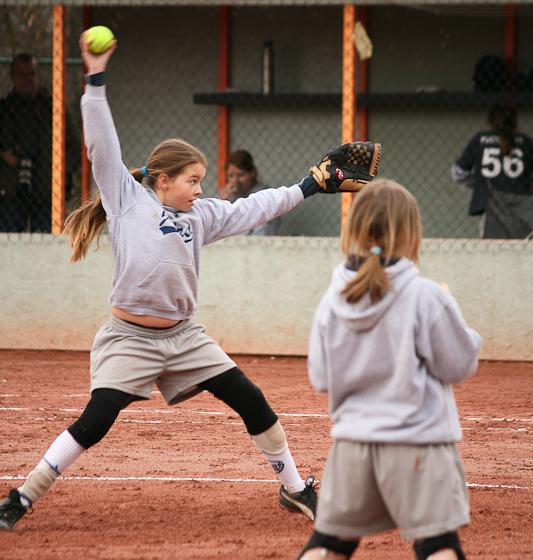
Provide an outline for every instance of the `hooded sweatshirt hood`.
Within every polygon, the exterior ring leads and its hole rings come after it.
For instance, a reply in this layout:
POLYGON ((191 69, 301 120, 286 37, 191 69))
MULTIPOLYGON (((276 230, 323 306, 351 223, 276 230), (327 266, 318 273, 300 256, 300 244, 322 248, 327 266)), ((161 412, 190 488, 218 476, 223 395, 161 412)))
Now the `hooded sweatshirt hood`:
POLYGON ((332 312, 341 320, 345 322, 355 331, 364 331, 372 328, 376 325, 409 283, 418 276, 418 270, 412 261, 402 258, 394 264, 385 268, 390 284, 390 288, 381 300, 373 304, 367 293, 355 304, 348 303, 342 292, 348 283, 353 279, 357 272, 348 268, 345 263, 339 264, 333 273, 330 289, 331 305, 332 312))

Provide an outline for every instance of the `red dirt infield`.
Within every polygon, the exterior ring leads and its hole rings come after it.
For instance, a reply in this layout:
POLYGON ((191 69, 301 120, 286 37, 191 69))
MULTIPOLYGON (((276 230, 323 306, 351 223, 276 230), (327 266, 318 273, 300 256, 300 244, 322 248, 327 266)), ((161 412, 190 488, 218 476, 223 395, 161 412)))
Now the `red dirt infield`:
MULTIPOLYGON (((157 392, 150 401, 138 402, 123 411, 105 439, 78 460, 13 531, 0 531, 1 557, 8 559, 117 559, 138 560, 189 559, 294 559, 312 531, 312 523, 302 516, 289 513, 278 506, 278 486, 274 474, 249 439, 239 418, 221 402, 204 393, 176 407, 167 407, 157 392)), ((472 524, 460 532, 468 559, 522 559, 533 558, 533 363, 483 362, 477 375, 455 389, 465 438, 460 445, 470 486, 472 524)), ((89 358, 86 352, 33 351, 0 350, 0 497, 19 484, 53 441, 80 413, 87 401, 89 358)), ((330 441, 326 397, 315 393, 308 383, 304 358, 233 356, 238 364, 261 388, 280 417, 302 476, 313 473, 320 479, 330 441)), ((364 539, 354 558, 369 559, 413 559, 410 543, 403 543, 396 530, 364 539)))

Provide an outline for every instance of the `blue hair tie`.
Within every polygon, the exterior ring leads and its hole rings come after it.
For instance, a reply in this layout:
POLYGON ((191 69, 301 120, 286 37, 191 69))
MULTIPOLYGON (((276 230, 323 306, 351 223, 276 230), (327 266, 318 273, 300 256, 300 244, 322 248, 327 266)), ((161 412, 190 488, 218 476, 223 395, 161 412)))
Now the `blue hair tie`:
POLYGON ((148 175, 148 170, 146 166, 142 166, 140 170, 141 174, 143 177, 148 175))
POLYGON ((382 253, 382 248, 376 245, 377 246, 373 246, 370 250, 370 253, 379 257, 382 253))

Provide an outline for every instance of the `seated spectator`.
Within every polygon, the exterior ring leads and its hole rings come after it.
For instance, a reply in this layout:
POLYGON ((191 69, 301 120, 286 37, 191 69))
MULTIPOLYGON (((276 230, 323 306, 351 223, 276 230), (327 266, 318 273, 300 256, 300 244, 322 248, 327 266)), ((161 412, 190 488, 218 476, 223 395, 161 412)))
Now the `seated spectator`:
MULTIPOLYGON (((13 58, 10 68, 12 90, 0 103, 0 231, 20 232, 24 231, 39 232, 51 232, 52 122, 52 97, 46 89, 40 86, 38 62, 32 54, 20 53, 13 58)), ((67 129, 67 185, 71 186, 71 174, 79 166, 80 154, 80 144, 68 124, 67 129)))
POLYGON ((497 105, 490 110, 488 117, 490 129, 479 132, 469 141, 460 157, 451 167, 451 176, 455 182, 464 184, 473 189, 468 214, 482 216, 480 227, 481 238, 503 239, 524 238, 530 236, 533 231, 533 140, 525 134, 517 131, 517 112, 512 106, 497 105))
MULTIPOLYGON (((223 188, 219 190, 219 197, 234 203, 238 198, 245 197, 251 194, 259 191, 267 187, 259 185, 258 176, 258 171, 255 165, 252 155, 247 150, 237 150, 229 154, 226 170, 227 182, 223 188)), ((266 224, 247 232, 247 235, 276 235, 280 224, 280 217, 266 224)))

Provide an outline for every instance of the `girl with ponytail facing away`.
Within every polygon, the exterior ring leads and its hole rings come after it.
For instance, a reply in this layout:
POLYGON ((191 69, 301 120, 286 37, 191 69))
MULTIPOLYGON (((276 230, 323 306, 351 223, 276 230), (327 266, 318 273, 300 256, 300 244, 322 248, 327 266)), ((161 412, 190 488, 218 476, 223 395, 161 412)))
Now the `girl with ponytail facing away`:
POLYGON ((391 180, 376 179, 357 195, 343 229, 341 243, 345 259, 334 271, 330 284, 318 307, 312 325, 308 357, 309 379, 316 390, 328 393, 333 443, 329 453, 322 481, 314 532, 298 558, 306 560, 351 558, 362 536, 398 527, 404 538, 412 540, 417 560, 461 560, 465 558, 456 530, 469 523, 469 505, 462 463, 456 444, 462 437, 452 386, 476 373, 481 342, 479 334, 467 325, 456 302, 445 287, 421 276, 417 268, 422 232, 417 201, 404 187, 391 180))

